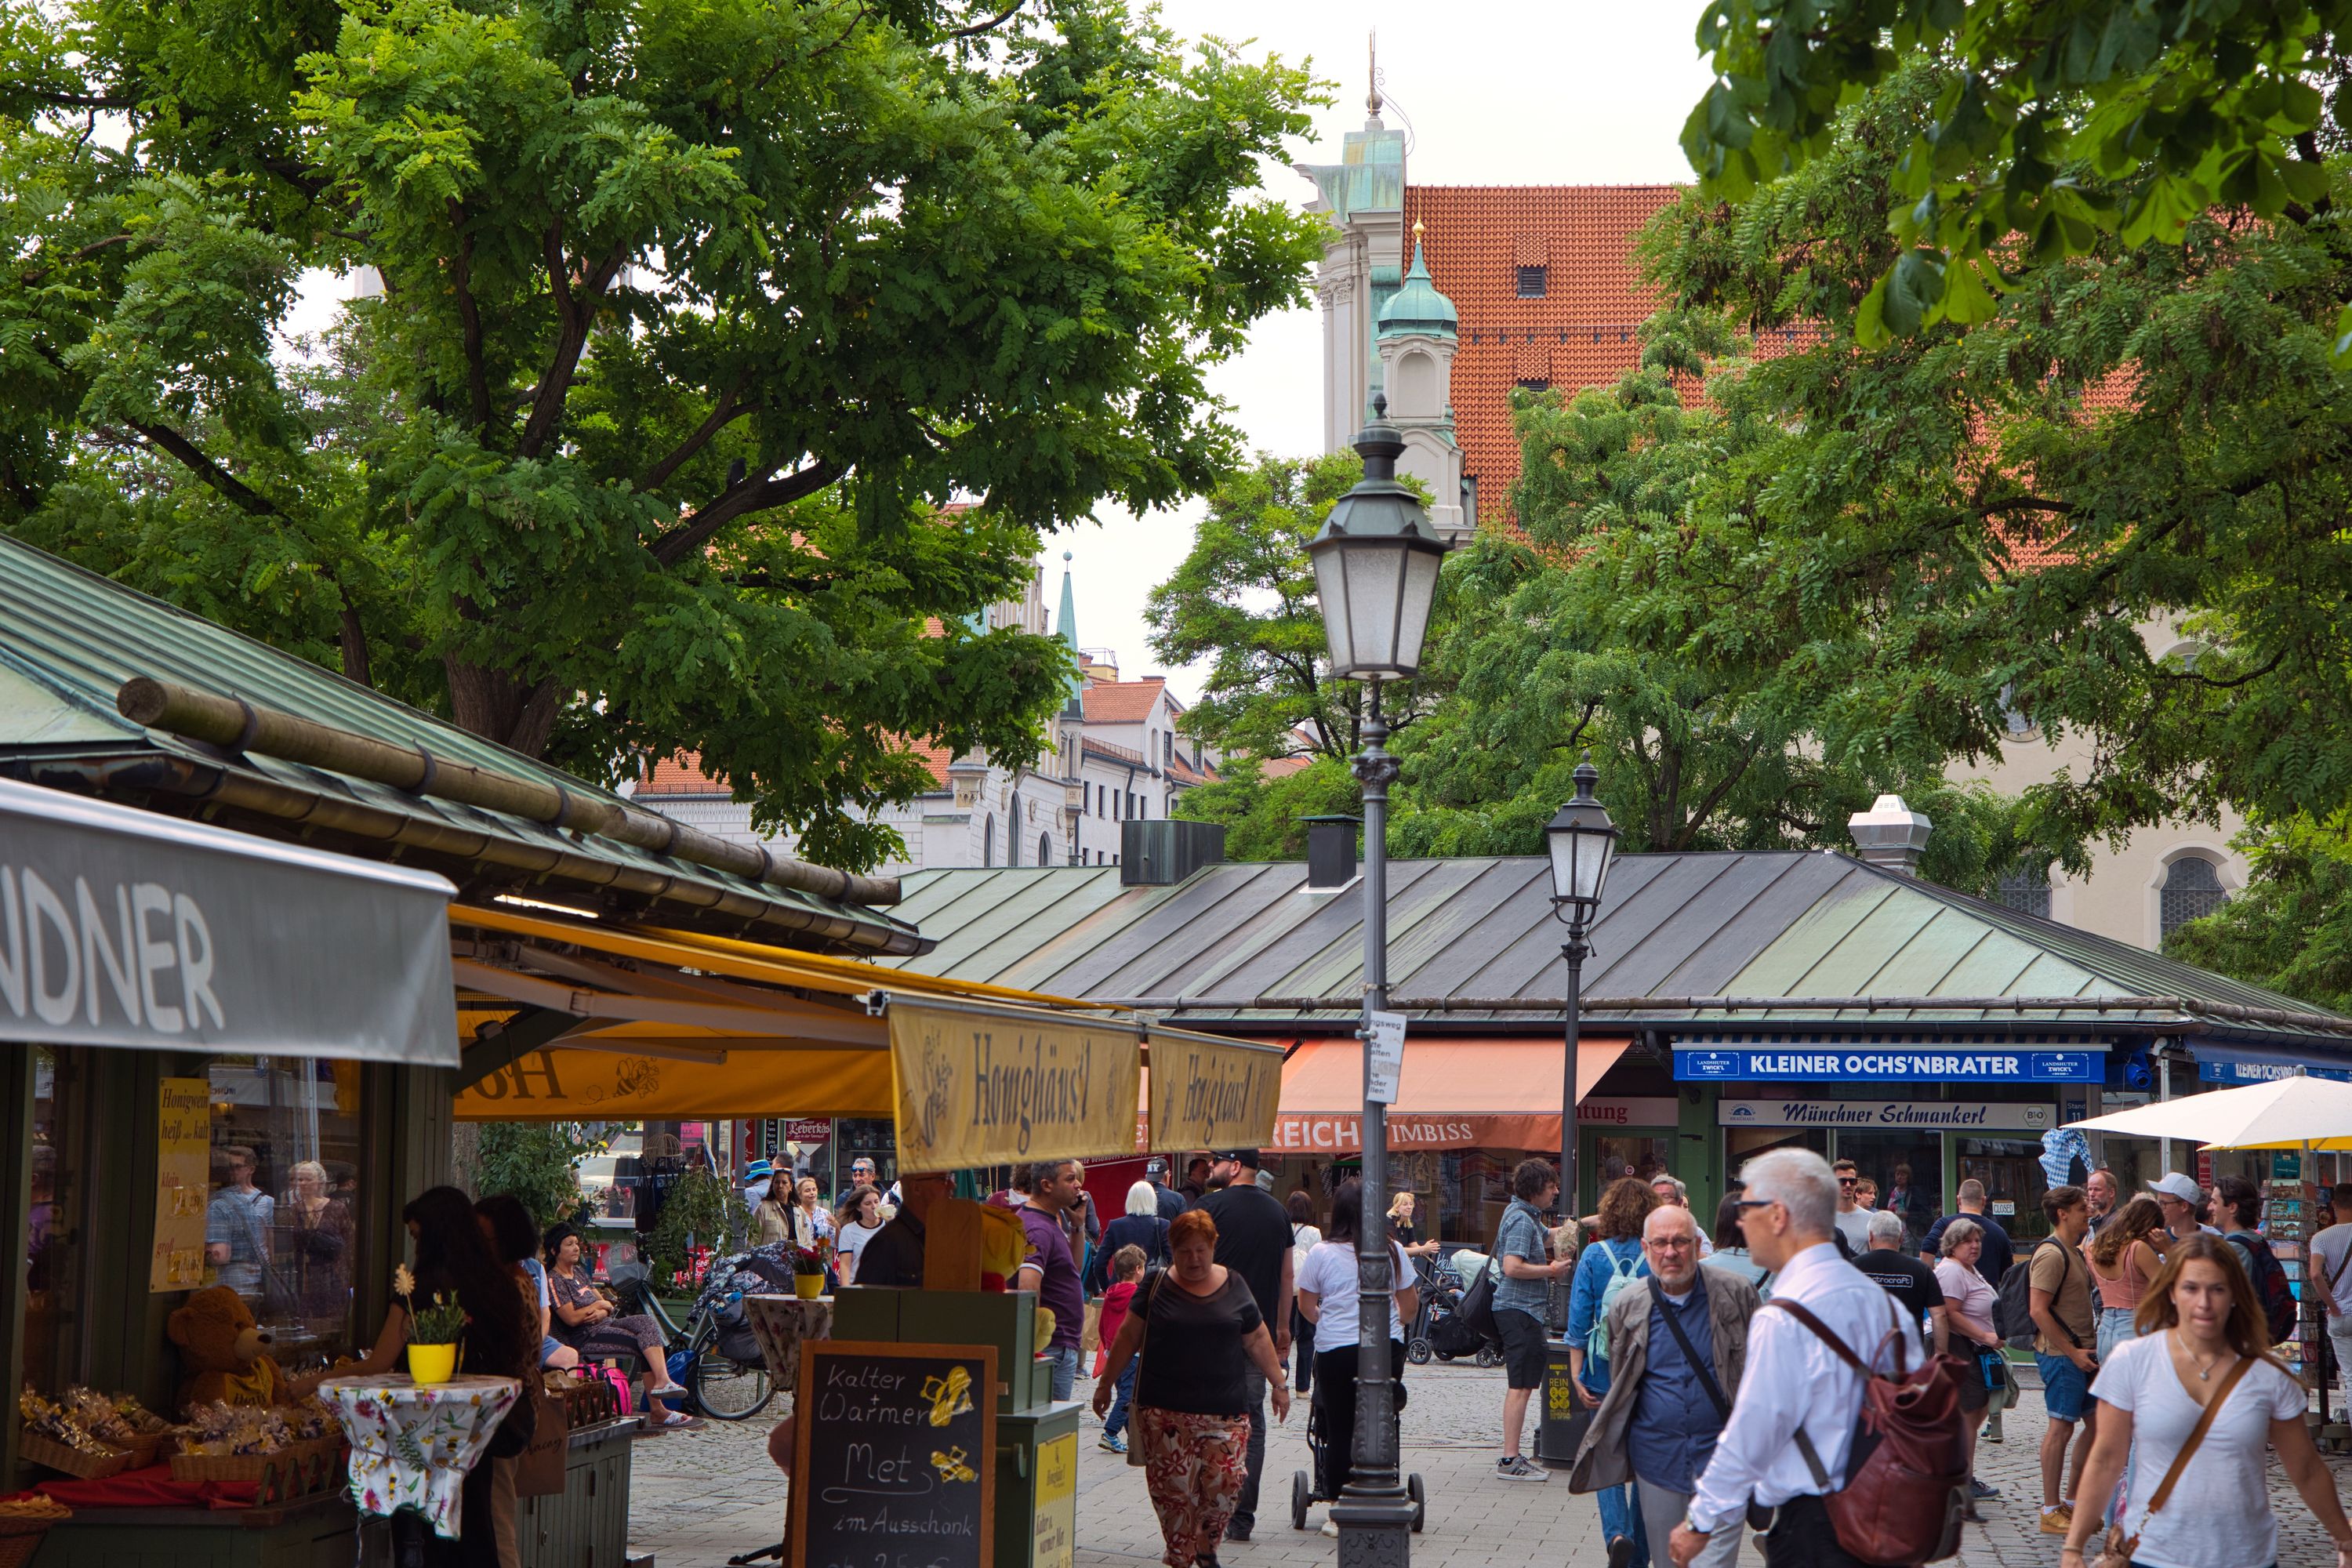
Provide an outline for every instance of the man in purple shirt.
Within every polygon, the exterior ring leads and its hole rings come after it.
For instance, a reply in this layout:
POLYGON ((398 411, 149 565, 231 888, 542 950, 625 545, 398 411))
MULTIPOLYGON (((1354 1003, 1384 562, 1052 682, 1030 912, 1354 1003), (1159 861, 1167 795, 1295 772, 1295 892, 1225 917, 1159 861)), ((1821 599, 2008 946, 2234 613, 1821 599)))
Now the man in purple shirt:
POLYGON ((1084 1192, 1078 1163, 1071 1160, 1041 1162, 1033 1168, 1028 1202, 1017 1210, 1029 1241, 1029 1253, 1019 1271, 1014 1288, 1038 1291, 1041 1304, 1055 1314, 1055 1329, 1048 1353, 1053 1363, 1051 1398, 1057 1403, 1072 1398, 1079 1358, 1084 1313, 1084 1299, 1076 1264, 1063 1227, 1063 1215, 1081 1205, 1084 1192))

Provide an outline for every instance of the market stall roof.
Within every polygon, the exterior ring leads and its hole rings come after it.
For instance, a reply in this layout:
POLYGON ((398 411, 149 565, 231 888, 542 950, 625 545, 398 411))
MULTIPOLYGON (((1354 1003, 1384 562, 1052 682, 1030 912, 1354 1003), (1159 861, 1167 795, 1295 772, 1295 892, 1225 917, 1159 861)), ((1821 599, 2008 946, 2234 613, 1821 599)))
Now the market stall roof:
POLYGON ((0 1038, 32 1043, 377 1060, 446 1067, 458 1063, 444 909, 454 889, 445 879, 0 780, 0 1038))
MULTIPOLYGON (((1603 1026, 1672 1026, 1675 1031, 1974 1031, 2035 1027, 2076 1033, 2238 1035, 2352 1054, 2352 1018, 1834 853, 1785 851, 1620 855, 1583 970, 1586 1018, 1603 1026)), ((1209 865, 1172 886, 1124 886, 1119 867, 926 870, 908 874, 899 911, 920 924, 933 950, 896 963, 905 970, 1043 989, 1232 1026, 1342 1029, 1353 1016, 1361 983, 1361 886, 1310 890, 1303 863, 1209 865)), ((1499 1024, 1547 1028, 1559 1014, 1562 969, 1547 862, 1529 857, 1391 860, 1389 869, 1391 1005, 1431 1024, 1491 1031, 1499 1024)))
POLYGON ((890 879, 852 878, 739 846, 708 864, 687 852, 705 836, 323 668, 0 535, 0 775, 215 821, 264 837, 287 838, 443 871, 478 900, 507 889, 597 914, 768 937, 794 945, 909 955, 926 945, 912 925, 875 907, 897 894, 890 879), (407 787, 343 767, 288 759, 259 742, 297 730, 398 755, 423 776, 407 787), (205 740, 185 718, 138 722, 122 715, 139 684, 171 715, 210 702, 255 721, 241 736, 205 740), (556 820, 542 820, 450 795, 458 777, 513 786, 561 803, 556 820), (750 856, 761 875, 724 868, 750 856))
MULTIPOLYGON (((1416 1038, 1405 1054, 1397 1099, 1387 1112, 1391 1146, 1401 1149, 1556 1149, 1559 1143, 1564 1040, 1555 1036, 1481 1037, 1443 1036, 1416 1038)), ((1324 1037, 1301 1040, 1284 1063, 1281 1105, 1272 1151, 1281 1152, 1350 1152, 1360 1150, 1363 1060, 1360 1043, 1353 1038, 1324 1037)), ((1578 1050, 1578 1081, 1586 1097, 1632 1043, 1627 1036, 1581 1037, 1578 1050)))

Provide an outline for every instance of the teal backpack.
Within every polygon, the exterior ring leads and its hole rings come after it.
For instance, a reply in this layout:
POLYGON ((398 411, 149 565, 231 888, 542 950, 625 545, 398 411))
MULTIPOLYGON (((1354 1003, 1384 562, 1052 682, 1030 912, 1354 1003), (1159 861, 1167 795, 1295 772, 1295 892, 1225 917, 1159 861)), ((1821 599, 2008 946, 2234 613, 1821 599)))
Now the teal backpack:
POLYGON ((1627 1258, 1603 1245, 1612 1261, 1613 1272, 1602 1287, 1593 1326, 1587 1338, 1588 1359, 1605 1361, 1609 1358, 1608 1318, 1611 1307, 1623 1290, 1635 1283, 1645 1262, 1639 1249, 1627 1258))

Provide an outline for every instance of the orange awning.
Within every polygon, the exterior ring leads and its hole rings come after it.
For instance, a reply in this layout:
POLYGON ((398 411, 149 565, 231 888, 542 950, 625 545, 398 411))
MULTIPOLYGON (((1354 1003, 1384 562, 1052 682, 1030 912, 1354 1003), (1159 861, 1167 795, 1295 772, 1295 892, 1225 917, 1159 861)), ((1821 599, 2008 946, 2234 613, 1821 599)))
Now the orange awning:
MULTIPOLYGON (((1394 1150, 1556 1149, 1559 1142, 1563 1041, 1536 1037, 1407 1037, 1399 1098, 1387 1116, 1389 1147, 1394 1150)), ((1280 1112, 1269 1153, 1350 1155, 1361 1151, 1362 1066, 1361 1043, 1350 1037, 1304 1040, 1285 1064, 1280 1112)), ((1630 1037, 1584 1036, 1577 1048, 1580 1102, 1630 1046, 1630 1037)))

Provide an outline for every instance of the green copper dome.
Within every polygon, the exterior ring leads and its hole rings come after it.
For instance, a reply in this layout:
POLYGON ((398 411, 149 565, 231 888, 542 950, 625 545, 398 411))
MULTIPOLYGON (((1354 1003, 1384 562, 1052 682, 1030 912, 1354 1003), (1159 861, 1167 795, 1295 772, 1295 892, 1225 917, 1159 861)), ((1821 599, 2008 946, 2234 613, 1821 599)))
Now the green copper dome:
POLYGON ((1379 312, 1379 335, 1382 337, 1412 332, 1442 334, 1449 337, 1458 335, 1458 314, 1453 303, 1435 288, 1425 263, 1420 238, 1420 225, 1415 226, 1415 257, 1400 289, 1379 312))

